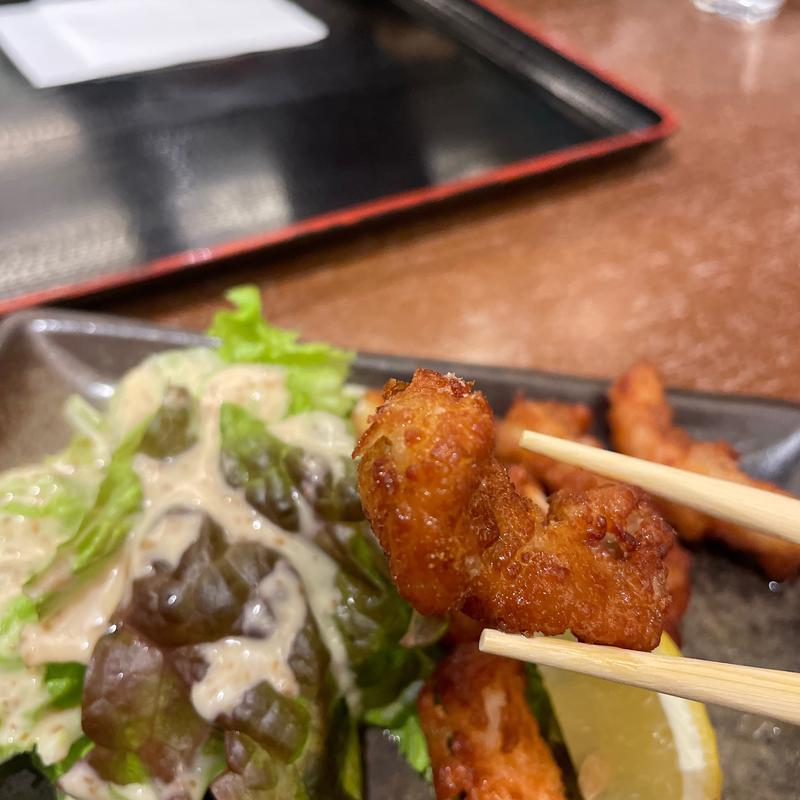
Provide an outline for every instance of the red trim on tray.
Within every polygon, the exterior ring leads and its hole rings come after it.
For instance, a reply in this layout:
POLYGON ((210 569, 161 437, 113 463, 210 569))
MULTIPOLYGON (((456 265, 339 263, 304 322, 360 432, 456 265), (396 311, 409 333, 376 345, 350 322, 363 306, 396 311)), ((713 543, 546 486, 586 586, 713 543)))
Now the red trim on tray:
POLYGON ((64 284, 10 298, 0 299, 0 314, 50 302, 101 292, 227 258, 253 252, 309 235, 352 226, 364 221, 398 211, 443 200, 489 186, 505 184, 582 161, 602 156, 665 138, 677 128, 676 118, 666 107, 645 97, 641 92, 630 88, 618 79, 568 51, 563 45, 544 34, 527 18, 496 0, 471 0, 509 24, 564 56, 659 114, 661 121, 649 127, 566 148, 510 164, 470 177, 434 186, 411 190, 309 218, 282 228, 203 248, 196 248, 157 259, 142 265, 95 277, 73 284, 64 284))
POLYGON ((482 7, 511 26, 540 42, 615 88, 659 114, 662 121, 651 128, 643 129, 647 131, 658 129, 663 131, 660 135, 653 138, 665 138, 677 128, 677 120, 671 110, 658 101, 654 100, 637 88, 634 88, 616 76, 597 66, 583 56, 577 54, 557 36, 543 31, 527 16, 510 7, 502 0, 470 0, 474 4, 482 7))

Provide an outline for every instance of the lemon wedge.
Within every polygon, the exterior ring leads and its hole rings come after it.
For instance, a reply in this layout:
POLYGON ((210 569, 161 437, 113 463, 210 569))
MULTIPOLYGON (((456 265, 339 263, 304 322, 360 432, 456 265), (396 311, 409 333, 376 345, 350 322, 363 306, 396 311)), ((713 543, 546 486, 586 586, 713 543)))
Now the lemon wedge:
MULTIPOLYGON (((547 689, 569 753, 576 770, 584 800, 716 800, 720 797, 722 778, 718 758, 715 734, 702 704, 559 669, 540 667, 540 672, 547 689)), ((655 652, 680 657, 680 650, 665 633, 655 652)))

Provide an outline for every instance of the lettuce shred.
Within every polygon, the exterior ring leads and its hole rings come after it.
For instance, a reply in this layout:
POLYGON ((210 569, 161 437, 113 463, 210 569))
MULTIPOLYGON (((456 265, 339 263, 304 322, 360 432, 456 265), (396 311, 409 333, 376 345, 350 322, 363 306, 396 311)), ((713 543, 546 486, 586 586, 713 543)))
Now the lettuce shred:
POLYGON ((0 617, 0 667, 7 668, 21 663, 19 655, 16 651, 19 643, 23 628, 28 624, 36 621, 38 616, 35 605, 32 600, 25 595, 20 595, 9 603, 0 617))
POLYGON ((217 312, 208 333, 219 340, 219 353, 225 361, 233 363, 257 363, 281 365, 287 369, 287 386, 291 395, 290 414, 319 409, 342 417, 351 411, 353 401, 343 389, 354 353, 320 342, 299 342, 297 333, 271 325, 263 318, 260 293, 255 286, 240 286, 229 291, 225 296, 236 308, 217 312))
POLYGON ((40 616, 47 616, 96 574, 120 548, 128 534, 141 507, 142 495, 141 483, 132 466, 147 426, 143 424, 133 430, 113 453, 93 505, 84 515, 74 534, 60 544, 52 562, 26 585, 26 592, 34 601, 40 616))
POLYGON ((45 668, 44 680, 49 698, 48 707, 61 710, 81 705, 84 680, 86 669, 85 665, 74 662, 48 663, 45 668))

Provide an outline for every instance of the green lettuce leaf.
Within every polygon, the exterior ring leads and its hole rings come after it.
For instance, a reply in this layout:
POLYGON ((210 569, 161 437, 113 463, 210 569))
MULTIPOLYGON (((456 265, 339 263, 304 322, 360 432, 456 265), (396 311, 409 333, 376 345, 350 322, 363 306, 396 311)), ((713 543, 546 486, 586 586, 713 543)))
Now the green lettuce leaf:
POLYGON ((268 519, 286 530, 295 531, 299 530, 299 495, 286 466, 286 458, 291 448, 269 432, 264 423, 251 415, 243 408, 235 404, 224 403, 220 409, 221 461, 222 470, 228 484, 237 488, 243 488, 247 501, 268 519))
POLYGON ((408 715, 403 723, 398 726, 388 729, 389 734, 396 742, 401 756, 427 781, 432 782, 432 769, 425 735, 416 711, 408 715))
POLYGON ((397 744, 400 755, 426 780, 433 780, 426 740, 419 720, 416 703, 420 688, 441 655, 439 646, 434 644, 424 647, 408 647, 403 644, 412 616, 412 609, 399 595, 389 577, 385 558, 366 524, 356 525, 344 541, 350 567, 342 570, 339 576, 339 586, 345 601, 337 610, 337 621, 342 631, 361 694, 363 707, 362 722, 370 726, 382 728, 397 744))
POLYGON ((229 291, 225 296, 236 308, 217 312, 208 333, 220 340, 219 353, 225 361, 237 363, 260 363, 281 365, 287 369, 287 386, 291 395, 290 414, 311 410, 323 410, 342 416, 351 411, 353 400, 344 390, 344 385, 354 353, 320 342, 298 343, 298 334, 269 324, 263 317, 259 290, 254 286, 240 286, 229 291))
POLYGON ((432 770, 425 736, 421 726, 416 705, 419 692, 423 684, 421 679, 409 684, 395 700, 383 707, 371 709, 364 714, 363 721, 369 726, 382 728, 395 742, 402 757, 426 780, 432 781, 432 770))
POLYGON ((84 488, 77 482, 61 476, 45 472, 32 479, 14 475, 0 483, 0 497, 9 498, 0 503, 0 512, 34 518, 52 517, 60 520, 67 531, 73 530, 87 510, 90 501, 84 488))
POLYGON ((25 591, 34 601, 41 618, 55 610, 101 570, 116 553, 126 538, 141 507, 142 491, 139 479, 133 468, 133 460, 138 450, 147 426, 143 424, 133 430, 113 453, 93 505, 83 517, 74 534, 60 545, 52 562, 26 584, 25 591))
POLYGON ((55 709, 64 709, 76 706, 81 704, 84 680, 86 669, 85 665, 74 662, 46 664, 44 679, 49 698, 48 706, 55 709))
POLYGON ((360 743, 357 720, 352 716, 344 699, 340 698, 335 705, 332 713, 325 751, 326 764, 324 772, 327 776, 326 785, 335 787, 334 796, 338 800, 361 800, 363 796, 363 780, 360 743))
POLYGON ((67 448, 67 453, 74 456, 79 456, 79 461, 83 460, 78 449, 88 444, 96 453, 106 453, 108 448, 105 419, 103 415, 99 410, 80 395, 72 395, 67 400, 64 407, 64 416, 75 433, 73 440, 67 448), (81 445, 76 446, 79 441, 81 445))
POLYGON ((366 711, 389 704, 399 696, 408 685, 427 676, 432 669, 439 652, 437 646, 408 648, 401 644, 411 618, 411 608, 399 595, 388 575, 384 556, 365 522, 347 527, 340 525, 328 529, 327 533, 346 554, 336 580, 342 599, 336 610, 336 622, 342 633, 352 669, 361 695, 362 709, 366 711))
POLYGON ((25 595, 20 595, 9 603, 0 617, 0 668, 9 668, 22 663, 17 651, 22 631, 25 625, 36 621, 38 616, 35 605, 32 600, 25 595))

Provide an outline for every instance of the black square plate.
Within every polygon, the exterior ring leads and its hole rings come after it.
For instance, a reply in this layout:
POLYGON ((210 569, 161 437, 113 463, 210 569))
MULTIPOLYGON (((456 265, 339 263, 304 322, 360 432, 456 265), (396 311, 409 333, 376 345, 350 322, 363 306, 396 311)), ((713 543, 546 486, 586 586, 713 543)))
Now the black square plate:
MULTIPOLYGON (((155 327, 131 320, 62 311, 36 310, 16 314, 0 326, 0 469, 40 458, 65 443, 67 432, 58 412, 67 396, 76 392, 95 402, 107 397, 119 376, 149 354, 163 349, 206 344, 208 340, 201 335, 155 327)), ((718 550, 703 550, 696 554, 693 571, 694 593, 684 625, 684 654, 696 657, 798 671, 800 647, 800 583, 772 585, 751 567, 718 550)), ((800 493, 800 406, 765 399, 671 392, 678 422, 700 438, 727 438, 744 454, 744 466, 751 472, 800 493)), ((727 800, 786 800, 796 798, 800 777, 800 728, 713 707, 709 708, 718 736, 727 800)), ((427 366, 474 379, 500 414, 518 390, 533 398, 550 398, 591 404, 600 420, 604 417, 604 382, 538 372, 363 354, 356 359, 352 380, 377 387, 390 377, 408 377, 416 366, 427 366)), ((367 737, 367 773, 370 799, 424 800, 432 794, 394 755, 389 744, 376 732, 367 737)), ((0 771, 0 797, 32 800, 51 796, 49 787, 35 779, 20 760, 0 771)), ((601 425, 595 433, 605 436, 601 425)))

